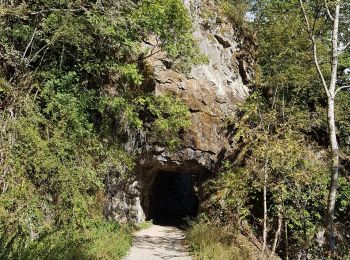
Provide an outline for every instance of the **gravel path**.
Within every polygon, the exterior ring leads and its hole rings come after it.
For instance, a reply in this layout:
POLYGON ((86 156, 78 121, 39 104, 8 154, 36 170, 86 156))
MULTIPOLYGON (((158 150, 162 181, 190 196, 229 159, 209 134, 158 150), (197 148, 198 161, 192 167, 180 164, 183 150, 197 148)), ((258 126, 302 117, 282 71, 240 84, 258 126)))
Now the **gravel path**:
POLYGON ((123 260, 156 260, 163 259, 190 260, 192 259, 189 254, 184 245, 184 233, 176 227, 153 225, 150 228, 139 231, 134 235, 133 244, 129 253, 123 260))

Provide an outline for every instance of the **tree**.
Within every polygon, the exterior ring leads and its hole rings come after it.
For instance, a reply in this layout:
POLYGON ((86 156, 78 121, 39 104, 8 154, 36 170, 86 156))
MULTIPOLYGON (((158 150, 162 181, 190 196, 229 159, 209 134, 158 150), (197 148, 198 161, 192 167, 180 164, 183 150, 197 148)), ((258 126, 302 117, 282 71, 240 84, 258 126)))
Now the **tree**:
POLYGON ((331 45, 332 52, 331 53, 331 73, 329 82, 327 83, 325 75, 321 68, 319 60, 317 45, 317 39, 308 15, 304 2, 300 0, 299 1, 305 22, 306 28, 312 44, 314 63, 322 83, 327 99, 327 112, 330 146, 331 150, 332 168, 331 180, 329 190, 327 216, 328 236, 329 247, 331 252, 334 253, 336 244, 335 245, 334 228, 334 216, 337 193, 337 189, 339 174, 339 146, 337 138, 336 122, 335 117, 335 106, 336 96, 339 91, 346 88, 349 88, 350 86, 338 86, 338 69, 339 55, 348 48, 350 43, 344 43, 340 51, 339 48, 339 36, 341 33, 339 29, 339 24, 341 15, 340 10, 341 6, 345 2, 337 0, 333 3, 334 7, 333 15, 326 1, 324 1, 324 9, 326 10, 326 14, 329 20, 332 24, 331 30, 332 34, 331 45))

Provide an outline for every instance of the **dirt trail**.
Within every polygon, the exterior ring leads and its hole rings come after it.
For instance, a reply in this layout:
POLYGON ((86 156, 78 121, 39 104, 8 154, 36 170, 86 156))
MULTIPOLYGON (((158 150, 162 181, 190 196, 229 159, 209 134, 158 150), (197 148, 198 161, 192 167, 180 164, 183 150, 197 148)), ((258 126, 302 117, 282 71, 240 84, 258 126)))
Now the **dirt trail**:
POLYGON ((164 259, 189 260, 193 259, 189 255, 184 244, 184 232, 175 227, 154 225, 149 228, 139 231, 135 234, 133 240, 133 244, 129 253, 123 260, 153 260, 164 259))

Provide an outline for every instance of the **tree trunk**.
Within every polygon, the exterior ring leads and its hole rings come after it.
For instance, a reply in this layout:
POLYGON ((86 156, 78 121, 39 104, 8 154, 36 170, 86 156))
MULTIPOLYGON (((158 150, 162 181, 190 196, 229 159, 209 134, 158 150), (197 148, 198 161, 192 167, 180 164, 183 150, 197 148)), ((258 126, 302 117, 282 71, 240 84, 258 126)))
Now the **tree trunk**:
POLYGON ((335 206, 337 191, 337 186, 339 171, 339 149, 337 140, 336 135, 335 118, 334 111, 334 99, 330 98, 328 100, 328 123, 330 139, 331 150, 332 164, 332 171, 330 184, 329 188, 328 207, 327 213, 328 213, 327 219, 328 229, 328 240, 330 251, 333 252, 335 251, 335 247, 334 224, 334 216, 335 206))
POLYGON ((286 260, 289 260, 289 250, 288 235, 288 224, 286 218, 284 220, 285 225, 284 229, 285 233, 285 246, 286 256, 286 260))
POLYGON ((264 213, 263 220, 263 241, 262 252, 264 252, 266 248, 267 240, 267 181, 268 177, 267 168, 268 160, 266 158, 265 164, 264 171, 264 175, 263 194, 263 209, 264 213))
POLYGON ((278 241, 280 237, 282 226, 282 215, 281 210, 282 206, 280 203, 278 206, 278 220, 277 229, 275 235, 275 236, 272 248, 271 256, 275 253, 278 243, 278 241))
POLYGON ((328 238, 329 246, 331 253, 334 253, 336 244, 334 233, 334 214, 337 191, 337 186, 339 171, 339 150, 338 143, 336 135, 335 114, 335 98, 337 78, 338 60, 339 53, 338 48, 339 19, 340 7, 340 3, 338 0, 335 9, 332 38, 332 60, 331 79, 329 87, 328 104, 328 123, 330 144, 331 148, 332 170, 331 179, 329 188, 328 207, 328 217, 327 215, 328 223, 328 238))

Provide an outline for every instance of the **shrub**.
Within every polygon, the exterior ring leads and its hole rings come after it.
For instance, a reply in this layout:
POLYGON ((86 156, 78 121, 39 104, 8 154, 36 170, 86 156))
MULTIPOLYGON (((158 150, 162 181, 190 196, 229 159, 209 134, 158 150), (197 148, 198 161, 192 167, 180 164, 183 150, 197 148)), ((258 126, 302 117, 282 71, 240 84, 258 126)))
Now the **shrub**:
POLYGON ((259 252, 257 247, 240 234, 240 232, 231 226, 219 226, 206 221, 205 219, 200 217, 197 221, 191 222, 191 226, 187 231, 186 237, 189 243, 194 256, 196 259, 207 260, 219 260, 224 259, 226 260, 255 259, 259 252))
POLYGON ((126 227, 121 226, 114 222, 101 221, 93 221, 85 230, 68 230, 70 229, 61 230, 48 234, 42 239, 35 241, 20 253, 19 259, 60 259, 64 260, 77 259, 99 259, 103 260, 116 259, 121 259, 127 252, 131 244, 131 230, 126 227))

